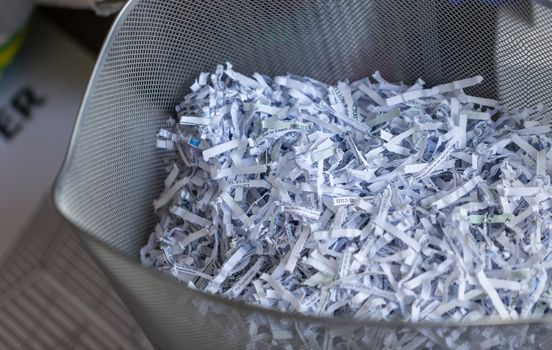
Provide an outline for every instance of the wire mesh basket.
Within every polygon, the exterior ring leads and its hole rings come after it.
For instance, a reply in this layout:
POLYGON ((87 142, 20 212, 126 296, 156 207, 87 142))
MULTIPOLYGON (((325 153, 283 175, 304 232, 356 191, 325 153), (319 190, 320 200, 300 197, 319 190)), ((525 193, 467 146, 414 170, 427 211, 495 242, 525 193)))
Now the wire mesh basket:
POLYGON ((501 100, 510 107, 530 106, 539 102, 552 103, 552 59, 552 10, 548 1, 514 0, 351 0, 347 1, 317 0, 258 1, 246 0, 209 1, 165 0, 132 0, 125 8, 114 25, 99 58, 80 111, 69 152, 56 184, 55 201, 61 213, 80 230, 83 241, 155 346, 161 349, 193 348, 197 349, 290 347, 295 348, 383 348, 392 343, 411 349, 432 347, 436 348, 483 347, 505 344, 514 348, 537 348, 552 345, 551 325, 543 320, 499 324, 482 321, 476 324, 418 324, 333 320, 280 313, 203 294, 139 265, 139 252, 156 222, 151 203, 163 188, 165 152, 155 148, 154 135, 172 114, 175 106, 201 71, 212 70, 217 64, 230 61, 239 72, 273 75, 289 73, 309 76, 330 83, 346 78, 357 79, 379 70, 386 79, 411 83, 421 76, 429 86, 475 75, 484 75, 485 81, 469 93, 501 100))

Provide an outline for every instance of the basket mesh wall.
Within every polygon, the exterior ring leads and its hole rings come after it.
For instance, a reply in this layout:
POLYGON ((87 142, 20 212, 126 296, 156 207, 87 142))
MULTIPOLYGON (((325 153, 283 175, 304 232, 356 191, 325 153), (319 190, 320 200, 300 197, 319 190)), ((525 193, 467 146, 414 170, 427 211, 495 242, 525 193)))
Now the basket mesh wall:
MULTIPOLYGON (((486 78, 484 83, 467 92, 487 97, 498 98, 512 107, 552 102, 552 59, 552 10, 545 0, 538 2, 527 0, 351 0, 347 1, 313 0, 260 1, 256 0, 198 1, 174 0, 133 0, 125 9, 116 23, 99 60, 82 107, 67 160, 58 180, 55 195, 58 208, 73 223, 82 230, 84 239, 150 336, 158 341, 158 346, 170 348, 183 339, 205 348, 209 345, 198 340, 215 318, 202 315, 188 302, 189 294, 186 288, 160 276, 151 275, 138 266, 138 250, 143 245, 155 222, 151 203, 163 187, 163 151, 155 149, 154 134, 172 114, 175 105, 201 71, 212 71, 218 63, 233 62, 236 70, 245 73, 261 72, 270 75, 290 73, 310 76, 330 83, 347 77, 351 80, 369 75, 378 69, 387 80, 411 82, 421 76, 429 86, 479 74, 486 78), (177 304, 161 298, 159 293, 166 298, 180 298, 177 304)), ((247 343, 247 330, 228 335, 238 346, 247 343)), ((240 308, 236 315, 244 318, 250 312, 240 308)))

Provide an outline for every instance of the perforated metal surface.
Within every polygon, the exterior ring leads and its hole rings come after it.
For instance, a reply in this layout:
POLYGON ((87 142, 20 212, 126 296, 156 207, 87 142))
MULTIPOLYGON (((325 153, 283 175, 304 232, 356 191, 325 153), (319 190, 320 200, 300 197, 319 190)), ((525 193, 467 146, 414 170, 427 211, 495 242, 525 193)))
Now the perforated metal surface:
MULTIPOLYGON (((138 250, 145 242, 155 220, 151 204, 163 184, 163 153, 155 148, 154 133, 172 113, 175 104, 185 93, 199 72, 212 69, 221 62, 231 61, 239 72, 250 73, 256 71, 272 75, 290 73, 306 75, 328 82, 344 78, 355 79, 380 70, 386 79, 410 82, 422 76, 429 86, 478 74, 485 76, 486 82, 468 92, 479 95, 498 98, 513 107, 539 102, 552 103, 552 90, 548 88, 552 80, 552 42, 552 9, 529 0, 510 1, 500 0, 423 0, 347 1, 313 0, 267 1, 239 0, 218 1, 136 0, 130 2, 116 23, 99 60, 80 113, 71 148, 57 184, 56 201, 62 213, 84 232, 83 236, 127 302, 146 330, 159 346, 170 347, 185 339, 194 344, 194 335, 201 335, 214 319, 207 316, 199 317, 195 308, 186 303, 176 305, 158 296, 187 300, 192 297, 186 288, 162 277, 151 275, 138 266, 138 250)), ((247 341, 247 334, 238 332, 230 336, 239 345, 247 341)), ((250 312, 246 309, 235 309, 240 317, 250 312)))

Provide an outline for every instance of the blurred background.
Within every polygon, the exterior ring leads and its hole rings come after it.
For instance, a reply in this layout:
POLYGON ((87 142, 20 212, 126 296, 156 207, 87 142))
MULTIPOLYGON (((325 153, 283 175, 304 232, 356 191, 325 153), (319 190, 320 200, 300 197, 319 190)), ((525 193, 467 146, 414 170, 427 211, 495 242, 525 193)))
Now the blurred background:
POLYGON ((125 3, 120 0, 0 0, 0 349, 151 349, 152 347, 98 269, 88 256, 72 233, 72 228, 63 221, 52 206, 50 191, 67 149, 75 119, 97 56, 116 14, 125 3))

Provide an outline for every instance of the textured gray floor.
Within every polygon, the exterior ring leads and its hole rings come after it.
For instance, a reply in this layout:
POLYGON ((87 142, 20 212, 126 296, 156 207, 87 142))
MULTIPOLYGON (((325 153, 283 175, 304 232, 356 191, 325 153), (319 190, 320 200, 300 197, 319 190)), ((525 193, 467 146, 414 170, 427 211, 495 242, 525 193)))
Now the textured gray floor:
POLYGON ((16 245, 0 262, 0 349, 153 349, 109 285, 104 276, 81 247, 69 227, 45 199, 41 204, 16 245))

